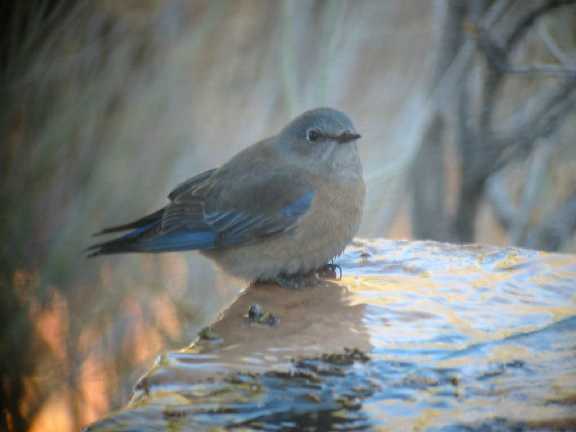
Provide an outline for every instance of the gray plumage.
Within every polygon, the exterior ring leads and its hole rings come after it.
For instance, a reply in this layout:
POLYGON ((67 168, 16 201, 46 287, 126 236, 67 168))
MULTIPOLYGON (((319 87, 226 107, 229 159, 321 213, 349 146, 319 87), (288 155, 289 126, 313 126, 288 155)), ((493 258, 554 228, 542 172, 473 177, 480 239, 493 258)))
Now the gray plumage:
POLYGON ((185 250, 196 250, 212 259, 227 273, 249 280, 284 280, 313 272, 341 253, 356 233, 361 219, 365 188, 356 142, 359 137, 349 118, 343 113, 329 108, 319 108, 304 113, 292 121, 277 135, 259 142, 243 150, 221 167, 204 172, 184 182, 169 194, 170 203, 162 209, 134 222, 103 230, 101 234, 129 230, 123 237, 89 247, 90 256, 129 252, 159 252, 185 250))

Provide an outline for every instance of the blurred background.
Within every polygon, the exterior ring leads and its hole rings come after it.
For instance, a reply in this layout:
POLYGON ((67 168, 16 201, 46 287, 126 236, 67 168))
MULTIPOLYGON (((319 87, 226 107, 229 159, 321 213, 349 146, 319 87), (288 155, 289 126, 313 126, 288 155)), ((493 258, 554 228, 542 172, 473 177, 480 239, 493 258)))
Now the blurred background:
POLYGON ((152 364, 159 351, 185 346, 244 288, 241 282, 226 279, 195 253, 84 259, 81 251, 92 241, 91 234, 106 226, 129 221, 164 204, 167 193, 180 182, 200 171, 219 165, 248 144, 272 134, 303 110, 326 105, 348 112, 363 137, 360 144, 369 194, 360 236, 488 243, 574 253, 576 222, 576 1, 560 0, 388 0, 222 0, 21 0, 2 4, 0 148, 0 430, 72 431, 125 404, 139 375, 152 364))

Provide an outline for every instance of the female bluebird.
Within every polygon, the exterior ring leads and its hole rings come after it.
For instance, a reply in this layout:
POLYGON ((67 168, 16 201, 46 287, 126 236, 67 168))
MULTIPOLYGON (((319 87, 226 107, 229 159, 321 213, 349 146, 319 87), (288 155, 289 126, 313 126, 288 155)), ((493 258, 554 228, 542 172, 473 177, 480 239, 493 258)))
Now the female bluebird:
POLYGON ((119 238, 89 247, 90 256, 134 252, 162 252, 196 250, 215 261, 225 272, 250 281, 274 281, 285 287, 298 287, 317 281, 317 271, 342 252, 358 230, 365 196, 365 187, 356 142, 360 137, 346 114, 329 108, 320 108, 305 112, 290 123, 277 135, 259 142, 243 150, 222 166, 202 173, 182 183, 169 194, 169 203, 163 208, 134 222, 106 229, 98 234, 129 231, 119 238))

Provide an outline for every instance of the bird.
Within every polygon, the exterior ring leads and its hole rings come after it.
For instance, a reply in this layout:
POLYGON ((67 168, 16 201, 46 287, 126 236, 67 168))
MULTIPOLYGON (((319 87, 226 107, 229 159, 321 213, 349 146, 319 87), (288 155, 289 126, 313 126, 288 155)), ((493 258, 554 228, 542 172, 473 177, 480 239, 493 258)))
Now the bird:
POLYGON ((335 109, 322 107, 306 111, 294 119, 277 134, 245 148, 219 167, 205 171, 181 183, 168 196, 168 205, 133 222, 104 229, 95 235, 125 232, 122 236, 87 247, 88 257, 127 253, 153 253, 195 250, 212 260, 225 273, 252 282, 272 282, 289 289, 317 284, 319 271, 331 265, 333 259, 340 255, 356 234, 361 221, 366 188, 357 143, 361 137, 346 114, 335 109))

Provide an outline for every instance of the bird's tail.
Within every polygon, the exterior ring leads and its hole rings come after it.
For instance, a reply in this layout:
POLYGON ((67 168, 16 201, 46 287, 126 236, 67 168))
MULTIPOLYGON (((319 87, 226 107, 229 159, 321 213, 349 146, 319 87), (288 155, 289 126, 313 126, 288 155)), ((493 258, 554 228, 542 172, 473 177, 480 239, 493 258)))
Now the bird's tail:
POLYGON ((137 252, 145 252, 154 253, 204 249, 209 249, 214 247, 217 241, 217 235, 210 226, 201 220, 194 221, 193 217, 188 219, 187 224, 168 225, 164 217, 165 209, 156 212, 130 223, 105 229, 96 235, 125 231, 130 231, 118 238, 92 245, 85 250, 87 257, 93 257, 103 255, 137 252))
POLYGON ((142 218, 127 224, 110 227, 103 230, 95 234, 95 236, 124 231, 130 231, 121 237, 108 241, 99 243, 92 245, 85 249, 88 258, 104 255, 131 252, 145 252, 141 246, 142 239, 148 237, 155 232, 160 226, 164 209, 161 209, 142 218))
POLYGON ((135 221, 125 224, 106 228, 93 235, 98 236, 111 233, 125 231, 133 229, 143 228, 151 223, 155 222, 160 221, 164 212, 163 208, 159 210, 135 221))

